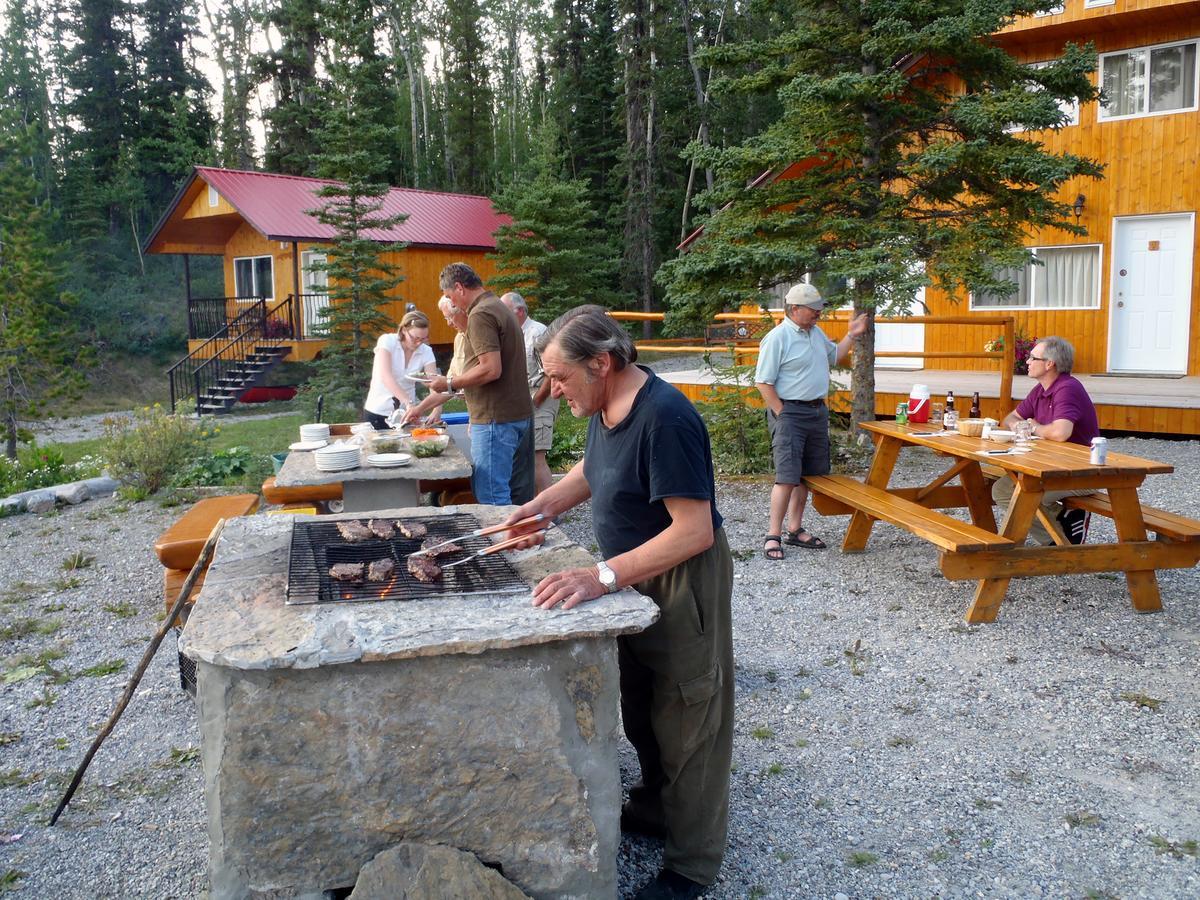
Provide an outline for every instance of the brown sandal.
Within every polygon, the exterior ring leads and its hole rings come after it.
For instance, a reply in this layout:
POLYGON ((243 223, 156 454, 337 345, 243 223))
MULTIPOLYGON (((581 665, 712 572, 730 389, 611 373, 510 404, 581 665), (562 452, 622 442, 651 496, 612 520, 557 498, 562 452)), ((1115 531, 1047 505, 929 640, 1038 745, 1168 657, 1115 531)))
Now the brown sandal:
POLYGON ((796 546, 811 549, 826 549, 827 545, 821 539, 801 528, 795 531, 784 531, 785 538, 783 542, 791 546, 796 546), (804 541, 799 538, 800 534, 807 534, 809 539, 804 541))
POLYGON ((763 558, 773 561, 779 561, 784 559, 785 555, 782 548, 782 542, 779 535, 766 535, 764 539, 764 544, 762 552, 763 558), (779 545, 775 547, 768 547, 767 544, 772 541, 779 545))

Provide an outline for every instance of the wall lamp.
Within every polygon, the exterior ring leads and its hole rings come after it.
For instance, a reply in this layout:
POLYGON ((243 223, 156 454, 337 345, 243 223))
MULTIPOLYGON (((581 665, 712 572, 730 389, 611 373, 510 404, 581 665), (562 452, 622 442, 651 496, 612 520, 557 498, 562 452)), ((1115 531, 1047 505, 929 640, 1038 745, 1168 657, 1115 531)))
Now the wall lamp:
POLYGON ((1073 214, 1077 222, 1080 218, 1084 210, 1086 198, 1082 193, 1076 197, 1072 208, 1073 214))

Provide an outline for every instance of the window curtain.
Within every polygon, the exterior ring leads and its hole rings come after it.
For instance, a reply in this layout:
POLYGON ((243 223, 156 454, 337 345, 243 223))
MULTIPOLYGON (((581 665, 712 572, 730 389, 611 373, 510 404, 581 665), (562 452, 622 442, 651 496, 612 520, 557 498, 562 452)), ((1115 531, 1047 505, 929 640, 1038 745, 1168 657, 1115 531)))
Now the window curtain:
POLYGON ((974 294, 972 298, 972 308, 999 308, 1026 307, 1030 306, 1028 267, 1019 269, 1015 268, 1005 268, 998 271, 997 280, 1005 280, 1015 283, 1017 287, 1013 293, 1004 295, 980 291, 974 294))
POLYGON ((1103 56, 1103 88, 1106 98, 1102 108, 1106 117, 1132 115, 1142 112, 1144 107, 1145 77, 1145 51, 1133 51, 1128 53, 1103 56))
POLYGON ((254 277, 253 260, 249 258, 234 259, 235 293, 237 297, 249 297, 254 295, 253 275, 254 277))
POLYGON ((1099 269, 1099 247, 1048 248, 1037 251, 1037 256, 1042 264, 1033 267, 1033 297, 1037 308, 1094 308, 1096 304, 1099 269))
POLYGON ((1150 53, 1150 112, 1189 108, 1195 104, 1195 79, 1196 43, 1156 49, 1150 53))

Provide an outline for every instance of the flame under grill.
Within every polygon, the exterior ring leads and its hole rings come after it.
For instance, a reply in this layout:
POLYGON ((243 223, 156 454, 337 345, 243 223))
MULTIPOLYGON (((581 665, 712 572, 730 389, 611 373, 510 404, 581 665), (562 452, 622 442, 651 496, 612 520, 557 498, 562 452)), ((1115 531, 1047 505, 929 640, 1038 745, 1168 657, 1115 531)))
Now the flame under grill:
MULTIPOLYGON (((464 596, 524 593, 530 588, 518 575, 502 552, 479 558, 446 571, 430 585, 418 581, 407 571, 407 556, 419 549, 424 539, 407 539, 398 532, 391 540, 374 539, 351 543, 344 539, 334 522, 294 522, 290 550, 286 603, 298 604, 391 600, 408 601, 464 596), (396 565, 389 581, 352 583, 334 580, 328 572, 337 563, 368 563, 389 557, 396 565)), ((470 514, 458 513, 452 515, 404 517, 403 521, 424 523, 435 542, 453 538, 462 550, 439 558, 443 562, 452 562, 492 545, 487 537, 462 537, 479 528, 479 521, 470 514)), ((391 517, 379 517, 392 522, 399 521, 391 517)), ((359 520, 365 525, 370 516, 359 520)))

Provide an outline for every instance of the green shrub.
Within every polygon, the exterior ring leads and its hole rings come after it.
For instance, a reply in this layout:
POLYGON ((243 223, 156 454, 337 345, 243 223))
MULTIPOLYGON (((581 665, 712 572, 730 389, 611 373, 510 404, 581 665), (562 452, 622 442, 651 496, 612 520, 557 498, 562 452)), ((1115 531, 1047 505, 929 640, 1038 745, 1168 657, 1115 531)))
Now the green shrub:
POLYGON ((111 475, 137 495, 151 496, 170 482, 173 476, 186 469, 197 456, 207 433, 197 420, 165 413, 159 404, 136 411, 133 421, 125 417, 104 419, 105 440, 103 454, 111 475))
POLYGON ((0 456, 0 497, 15 493, 62 484, 98 475, 102 467, 102 461, 95 457, 85 456, 74 463, 66 463, 62 451, 56 446, 40 447, 34 444, 19 450, 16 461, 0 456))
POLYGON ((208 485, 221 485, 243 478, 254 464, 254 455, 249 448, 242 446, 235 446, 223 450, 219 450, 195 460, 190 467, 175 480, 175 484, 183 486, 208 485))
POLYGON ((765 414, 761 406, 750 406, 749 399, 758 396, 753 386, 754 367, 742 365, 713 366, 720 387, 714 386, 708 390, 698 408, 707 425, 712 448, 714 468, 718 474, 735 475, 759 474, 771 471, 773 463, 765 414), (741 385, 741 389, 734 389, 731 384, 741 385))
POLYGON ((588 419, 575 418, 563 400, 555 425, 552 447, 547 454, 547 464, 552 470, 561 471, 569 470, 582 458, 586 443, 588 419))

